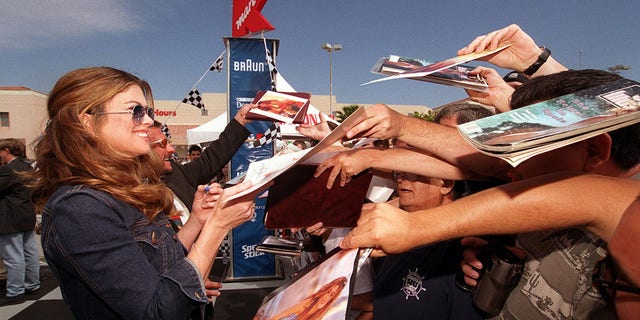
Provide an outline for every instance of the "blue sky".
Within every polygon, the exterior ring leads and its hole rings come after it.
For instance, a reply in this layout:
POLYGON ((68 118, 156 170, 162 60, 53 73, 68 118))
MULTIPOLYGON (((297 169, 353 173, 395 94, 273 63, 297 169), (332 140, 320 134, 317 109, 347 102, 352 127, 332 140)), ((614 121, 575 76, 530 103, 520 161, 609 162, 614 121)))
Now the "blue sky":
MULTIPOLYGON (((280 40, 280 51, 277 60, 278 69, 295 89, 318 94, 329 94, 329 56, 320 46, 326 42, 342 44, 344 50, 333 54, 333 92, 341 103, 359 103, 420 104, 432 107, 465 97, 462 89, 404 79, 388 81, 364 86, 360 84, 379 77, 368 72, 379 57, 394 54, 437 60, 448 59, 478 35, 517 23, 540 44, 551 48, 553 56, 571 68, 589 68, 604 69, 619 64, 632 66, 621 75, 640 81, 640 1, 547 1, 475 1, 289 0, 269 0, 261 12, 277 28, 264 36, 280 40)), ((224 49, 222 38, 231 35, 231 1, 213 0, 162 1, 158 0, 71 0, 61 1, 39 0, 1 0, 0 5, 0 86, 23 86, 47 93, 62 74, 78 67, 108 65, 129 71, 149 81, 158 100, 180 100, 224 49)), ((202 92, 226 92, 226 74, 210 72, 197 87, 202 92)), ((474 61, 471 65, 487 65, 474 61)))

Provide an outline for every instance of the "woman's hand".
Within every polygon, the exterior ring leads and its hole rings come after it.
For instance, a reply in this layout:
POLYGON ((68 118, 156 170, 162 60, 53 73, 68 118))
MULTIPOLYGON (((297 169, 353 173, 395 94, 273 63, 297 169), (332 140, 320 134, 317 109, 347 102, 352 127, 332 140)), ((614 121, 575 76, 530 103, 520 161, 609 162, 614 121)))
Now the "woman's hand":
POLYGON ((228 200, 231 197, 248 189, 252 186, 250 181, 245 181, 234 186, 224 189, 216 204, 213 213, 207 218, 216 226, 225 230, 229 230, 251 219, 255 214, 255 205, 254 201, 256 197, 267 189, 273 182, 270 183, 250 193, 234 199, 228 200))

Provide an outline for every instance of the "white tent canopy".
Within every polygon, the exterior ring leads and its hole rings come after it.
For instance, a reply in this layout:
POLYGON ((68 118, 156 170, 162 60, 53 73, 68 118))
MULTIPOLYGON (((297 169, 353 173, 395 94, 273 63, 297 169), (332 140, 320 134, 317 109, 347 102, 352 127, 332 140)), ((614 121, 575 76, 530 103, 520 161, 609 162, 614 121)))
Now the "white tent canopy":
POLYGON ((227 111, 217 117, 195 128, 186 130, 186 133, 188 145, 200 144, 201 143, 210 142, 218 139, 219 136, 226 126, 227 124, 227 111))
MULTIPOLYGON (((216 140, 227 125, 227 111, 217 117, 195 128, 187 130, 186 134, 187 138, 187 142, 189 145, 198 144, 209 142, 216 140)), ((312 105, 309 105, 305 119, 305 123, 316 124, 320 122, 319 115, 320 111, 312 105)), ((280 126, 283 137, 303 137, 295 128, 296 124, 283 124, 280 126)), ((278 72, 276 75, 276 82, 277 90, 283 92, 296 92, 282 76, 278 72)), ((327 115, 323 113, 324 118, 328 121, 334 121, 327 116, 327 115)))

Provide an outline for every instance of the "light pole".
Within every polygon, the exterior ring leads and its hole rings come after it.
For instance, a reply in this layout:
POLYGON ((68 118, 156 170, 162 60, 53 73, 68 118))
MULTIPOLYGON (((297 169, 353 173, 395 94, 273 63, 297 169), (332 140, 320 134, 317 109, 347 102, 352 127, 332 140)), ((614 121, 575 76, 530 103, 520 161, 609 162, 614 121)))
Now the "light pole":
POLYGON ((330 103, 329 107, 330 115, 334 114, 333 113, 332 106, 332 53, 335 51, 339 51, 343 50, 341 44, 336 44, 324 43, 321 48, 329 53, 330 61, 329 66, 330 64, 330 78, 329 82, 330 86, 330 103))
POLYGON ((632 67, 628 66, 619 64, 608 68, 609 71, 620 74, 620 71, 625 71, 630 69, 632 67))

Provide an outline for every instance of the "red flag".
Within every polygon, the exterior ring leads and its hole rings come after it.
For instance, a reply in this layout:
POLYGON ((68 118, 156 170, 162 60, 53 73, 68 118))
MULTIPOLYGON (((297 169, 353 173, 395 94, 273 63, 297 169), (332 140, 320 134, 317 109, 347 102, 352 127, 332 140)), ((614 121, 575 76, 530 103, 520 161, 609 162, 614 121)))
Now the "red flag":
POLYGON ((241 37, 257 33, 263 31, 270 31, 276 29, 262 16, 261 11, 267 0, 233 0, 232 25, 232 37, 241 37))

